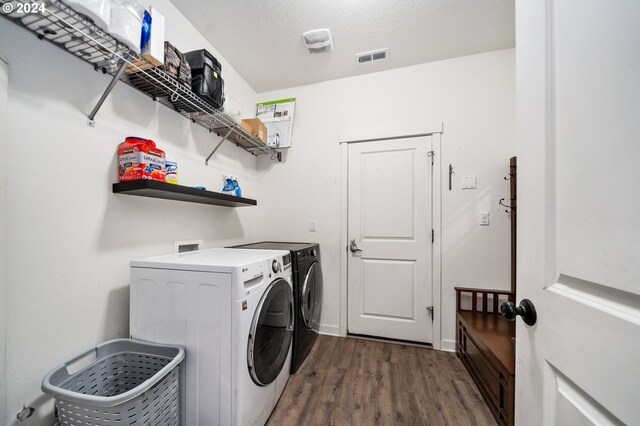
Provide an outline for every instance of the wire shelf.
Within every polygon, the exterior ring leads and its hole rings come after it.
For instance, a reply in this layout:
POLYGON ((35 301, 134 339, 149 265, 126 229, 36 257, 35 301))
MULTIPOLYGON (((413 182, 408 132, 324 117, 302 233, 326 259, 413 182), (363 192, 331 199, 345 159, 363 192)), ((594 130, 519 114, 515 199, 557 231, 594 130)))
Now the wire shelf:
POLYGON ((1 14, 6 18, 37 35, 40 39, 49 41, 56 46, 63 49, 93 66, 95 70, 113 76, 165 106, 177 112, 191 121, 224 138, 209 156, 209 159, 224 140, 228 140, 254 155, 267 155, 280 159, 280 152, 262 142, 243 129, 232 117, 217 109, 199 97, 186 86, 168 74, 160 67, 155 66, 133 52, 126 46, 98 27, 88 18, 76 12, 59 0, 0 0, 1 5, 11 4, 13 12, 1 14), (26 8, 19 8, 19 4, 44 5, 44 11, 37 13, 23 13, 26 8), (126 67, 126 71, 122 72, 119 67, 126 67))

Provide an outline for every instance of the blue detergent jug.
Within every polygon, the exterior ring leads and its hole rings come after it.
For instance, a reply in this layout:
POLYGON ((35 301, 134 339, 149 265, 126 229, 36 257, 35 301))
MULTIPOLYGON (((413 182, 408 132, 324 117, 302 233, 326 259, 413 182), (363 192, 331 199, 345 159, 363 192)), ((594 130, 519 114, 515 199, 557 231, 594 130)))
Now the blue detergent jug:
POLYGON ((241 197, 241 189, 239 185, 236 177, 229 175, 223 175, 224 185, 221 192, 224 194, 233 195, 241 197))

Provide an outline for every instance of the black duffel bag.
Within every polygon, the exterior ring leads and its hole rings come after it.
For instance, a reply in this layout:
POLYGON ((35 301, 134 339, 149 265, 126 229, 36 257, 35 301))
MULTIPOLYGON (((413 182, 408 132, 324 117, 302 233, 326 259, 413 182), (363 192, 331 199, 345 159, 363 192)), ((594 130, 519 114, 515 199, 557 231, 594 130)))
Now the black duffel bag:
POLYGON ((191 88, 194 93, 217 109, 222 108, 224 101, 224 82, 221 76, 221 65, 214 56, 210 54, 207 50, 202 49, 185 53, 184 56, 188 63, 191 69, 191 88))

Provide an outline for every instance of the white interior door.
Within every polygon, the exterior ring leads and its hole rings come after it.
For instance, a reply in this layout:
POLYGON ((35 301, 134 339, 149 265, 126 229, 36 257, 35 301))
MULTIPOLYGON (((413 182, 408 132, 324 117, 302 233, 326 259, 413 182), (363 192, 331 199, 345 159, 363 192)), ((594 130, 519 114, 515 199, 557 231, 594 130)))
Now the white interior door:
POLYGON ((432 319, 427 309, 431 304, 432 272, 431 268, 432 250, 432 161, 428 154, 431 149, 431 136, 349 144, 348 150, 348 238, 354 242, 354 246, 348 257, 348 333, 422 342, 432 342, 432 319))
POLYGON ((640 393, 637 386, 640 374, 640 165, 640 4, 637 0, 518 0, 516 9, 518 129, 518 297, 531 299, 537 309, 537 323, 530 328, 518 319, 516 347, 516 424, 573 425, 640 424, 640 393))

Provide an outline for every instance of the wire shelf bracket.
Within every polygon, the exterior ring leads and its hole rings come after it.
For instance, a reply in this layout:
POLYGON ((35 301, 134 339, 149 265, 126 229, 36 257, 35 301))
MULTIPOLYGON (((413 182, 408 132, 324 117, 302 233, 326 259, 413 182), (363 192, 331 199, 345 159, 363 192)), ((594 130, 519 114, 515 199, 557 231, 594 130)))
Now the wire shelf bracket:
POLYGON ((219 142, 211 152, 208 156, 205 161, 205 165, 208 165, 209 160, 215 153, 218 149, 223 143, 229 137, 232 132, 232 130, 231 128, 219 142))
POLYGON ((129 55, 125 54, 123 58, 119 62, 119 66, 118 70, 114 75, 111 81, 105 90, 95 106, 91 112, 88 116, 88 124, 91 128, 95 126, 95 117, 98 112, 105 101, 117 83, 122 77, 126 69, 125 63, 129 55))

